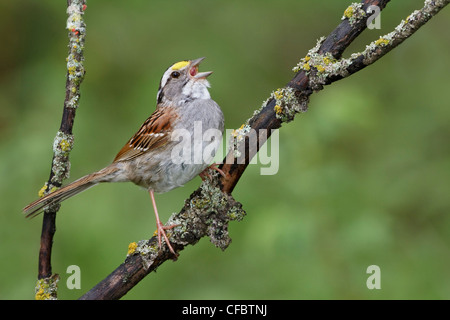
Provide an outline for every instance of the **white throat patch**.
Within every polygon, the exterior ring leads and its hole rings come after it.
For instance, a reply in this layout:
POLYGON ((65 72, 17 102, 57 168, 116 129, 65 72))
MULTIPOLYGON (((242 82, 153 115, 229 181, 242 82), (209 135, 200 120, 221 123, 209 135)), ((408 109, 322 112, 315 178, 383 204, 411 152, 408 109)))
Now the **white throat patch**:
POLYGON ((205 79, 200 79, 196 80, 192 79, 183 87, 183 89, 182 93, 187 96, 193 99, 209 99, 211 98, 208 89, 210 86, 209 82, 205 79))

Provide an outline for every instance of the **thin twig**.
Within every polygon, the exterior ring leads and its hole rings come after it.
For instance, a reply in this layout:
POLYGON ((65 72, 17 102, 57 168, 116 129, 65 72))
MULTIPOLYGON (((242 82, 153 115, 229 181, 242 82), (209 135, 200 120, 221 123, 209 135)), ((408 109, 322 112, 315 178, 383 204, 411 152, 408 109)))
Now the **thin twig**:
MULTIPOLYGON (((67 25, 69 40, 69 53, 67 59, 67 73, 65 89, 65 97, 62 118, 60 128, 56 135, 53 145, 53 155, 50 176, 48 180, 38 194, 42 196, 53 191, 61 186, 64 179, 68 178, 70 169, 69 154, 73 146, 73 137, 72 130, 74 122, 76 110, 78 106, 80 97, 80 85, 84 78, 85 71, 83 64, 84 58, 83 54, 84 50, 85 26, 83 15, 86 8, 86 0, 67 0, 67 12, 68 16, 67 25)), ((58 280, 58 276, 52 274, 51 258, 53 239, 54 234, 56 230, 56 213, 59 209, 59 205, 49 207, 44 210, 39 257, 38 282, 36 288, 36 299, 52 299, 56 298, 56 290, 49 290, 49 288, 55 288, 58 280)))

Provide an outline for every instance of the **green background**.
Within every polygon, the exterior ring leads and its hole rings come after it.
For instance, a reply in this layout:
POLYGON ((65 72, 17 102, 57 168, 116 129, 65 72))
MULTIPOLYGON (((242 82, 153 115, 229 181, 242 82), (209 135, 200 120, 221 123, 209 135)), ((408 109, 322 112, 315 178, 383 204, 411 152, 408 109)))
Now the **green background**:
MULTIPOLYGON (((449 91, 450 8, 446 8, 403 44, 372 66, 313 95, 308 111, 280 129, 279 172, 274 176, 261 176, 259 164, 250 166, 235 189, 233 196, 244 205, 247 215, 243 221, 230 223, 231 246, 225 251, 215 248, 206 238, 182 251, 177 263, 169 261, 147 277, 123 298, 130 299, 450 299, 450 198, 450 125, 449 91), (366 268, 374 264, 381 268, 381 290, 368 290, 366 268)), ((276 88, 283 87, 294 75, 291 70, 321 36, 326 36, 339 22, 350 1, 246 1, 142 1, 89 1, 85 15, 87 30, 85 57, 86 76, 81 88, 82 95, 74 127, 75 147, 71 154, 71 180, 110 164, 118 151, 154 109, 159 80, 166 68, 176 61, 207 56, 200 70, 213 70, 211 96, 222 106, 226 119, 226 129, 238 128, 276 88)), ((59 127, 65 91, 67 44, 66 1, 26 1, 0 2, 0 200, 0 299, 34 299, 42 216, 31 220, 25 220, 20 210, 35 198, 49 175, 53 139, 59 127)), ((144 190, 127 183, 101 185, 65 202, 58 215, 53 254, 53 271, 60 274, 59 299, 76 299, 124 262, 129 242, 148 238, 156 228, 150 199, 144 190), (74 264, 81 268, 81 290, 68 290, 66 268, 74 264)), ((424 1, 392 1, 381 15, 381 30, 366 30, 343 55, 364 49, 365 45, 390 31, 424 1)), ((157 197, 158 208, 164 221, 183 206, 184 200, 200 185, 200 177, 183 187, 157 197)))

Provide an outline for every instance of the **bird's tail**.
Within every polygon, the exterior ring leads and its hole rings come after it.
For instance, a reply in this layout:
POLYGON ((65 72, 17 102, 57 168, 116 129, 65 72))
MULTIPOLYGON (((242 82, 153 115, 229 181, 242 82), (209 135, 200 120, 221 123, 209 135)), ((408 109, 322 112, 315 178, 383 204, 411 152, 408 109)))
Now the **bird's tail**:
POLYGON ((85 176, 43 197, 31 203, 24 208, 23 209, 24 214, 25 212, 27 218, 32 218, 36 216, 41 213, 46 206, 60 203, 65 200, 75 195, 96 185, 101 182, 107 181, 110 179, 106 178, 113 173, 118 170, 116 167, 110 166, 99 171, 85 176))

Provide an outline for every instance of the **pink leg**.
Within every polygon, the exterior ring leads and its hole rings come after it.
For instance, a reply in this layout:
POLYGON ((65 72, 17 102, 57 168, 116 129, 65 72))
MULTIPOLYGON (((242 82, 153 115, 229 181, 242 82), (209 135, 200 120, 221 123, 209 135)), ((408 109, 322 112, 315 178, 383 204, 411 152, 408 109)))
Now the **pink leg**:
POLYGON ((210 169, 216 170, 217 171, 225 178, 226 176, 224 172, 220 169, 218 168, 216 163, 214 163, 212 164, 202 171, 199 175, 203 181, 204 181, 206 177, 209 177, 211 180, 211 176, 210 176, 207 171, 210 169))
POLYGON ((176 256, 178 256, 178 254, 174 251, 165 232, 165 230, 169 230, 179 225, 164 226, 160 221, 157 209, 153 190, 149 190, 150 195, 151 197, 154 210, 156 218, 157 231, 158 235, 158 241, 160 251, 161 249, 161 235, 163 236, 168 247, 171 252, 176 256))

